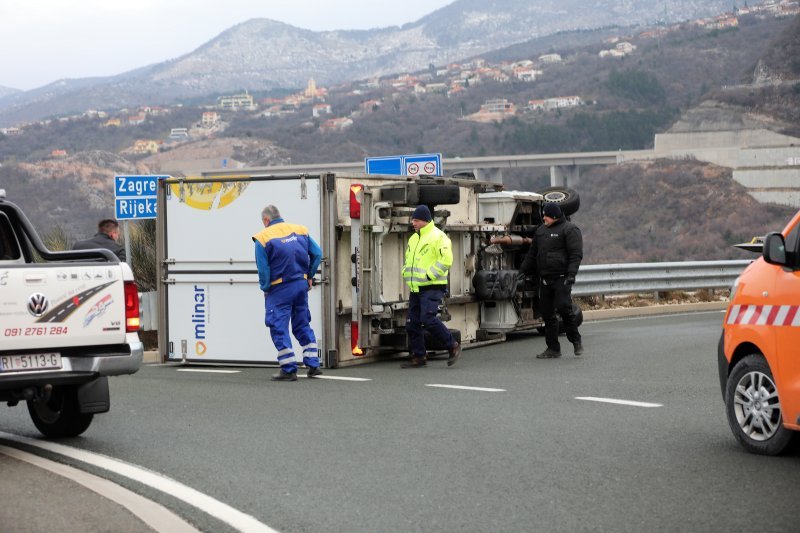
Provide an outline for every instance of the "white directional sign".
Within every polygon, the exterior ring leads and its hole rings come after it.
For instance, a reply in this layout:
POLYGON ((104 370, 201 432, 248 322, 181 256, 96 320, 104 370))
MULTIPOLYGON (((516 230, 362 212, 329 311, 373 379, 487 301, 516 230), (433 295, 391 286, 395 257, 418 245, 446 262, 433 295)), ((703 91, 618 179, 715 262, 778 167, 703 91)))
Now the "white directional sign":
POLYGON ((158 180, 168 177, 160 175, 124 175, 115 177, 115 216, 118 220, 141 219, 149 219, 156 218, 156 202, 158 186, 158 180))

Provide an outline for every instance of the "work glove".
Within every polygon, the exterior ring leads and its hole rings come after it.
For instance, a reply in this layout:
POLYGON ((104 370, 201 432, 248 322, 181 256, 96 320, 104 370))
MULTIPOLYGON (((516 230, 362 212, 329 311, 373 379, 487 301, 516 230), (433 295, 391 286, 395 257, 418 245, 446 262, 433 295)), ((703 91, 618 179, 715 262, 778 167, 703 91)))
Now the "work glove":
POLYGON ((567 274, 565 278, 564 283, 565 285, 570 286, 574 285, 575 281, 575 275, 571 274, 567 274))

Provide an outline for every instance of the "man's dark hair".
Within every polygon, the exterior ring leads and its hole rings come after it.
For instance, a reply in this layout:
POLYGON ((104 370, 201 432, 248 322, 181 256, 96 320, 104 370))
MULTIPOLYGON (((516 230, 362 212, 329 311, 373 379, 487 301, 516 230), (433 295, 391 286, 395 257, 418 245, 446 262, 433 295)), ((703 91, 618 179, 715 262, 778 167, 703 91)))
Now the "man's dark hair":
POLYGON ((98 231, 102 233, 108 234, 112 231, 118 229, 119 225, 117 221, 113 219, 104 219, 99 222, 98 227, 98 231))

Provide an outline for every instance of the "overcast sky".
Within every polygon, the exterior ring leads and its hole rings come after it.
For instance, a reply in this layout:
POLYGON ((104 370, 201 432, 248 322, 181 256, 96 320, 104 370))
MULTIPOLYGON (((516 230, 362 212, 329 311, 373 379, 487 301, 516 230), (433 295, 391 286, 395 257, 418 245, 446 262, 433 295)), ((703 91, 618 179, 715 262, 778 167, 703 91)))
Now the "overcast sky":
POLYGON ((178 57, 195 49, 235 24, 254 18, 269 18, 301 28, 319 31, 339 29, 368 29, 412 22, 455 0, 224 0, 217 2, 198 0, 0 0, 0 33, 3 42, 0 52, 0 86, 26 90, 42 86, 59 79, 114 75, 136 68, 178 57))

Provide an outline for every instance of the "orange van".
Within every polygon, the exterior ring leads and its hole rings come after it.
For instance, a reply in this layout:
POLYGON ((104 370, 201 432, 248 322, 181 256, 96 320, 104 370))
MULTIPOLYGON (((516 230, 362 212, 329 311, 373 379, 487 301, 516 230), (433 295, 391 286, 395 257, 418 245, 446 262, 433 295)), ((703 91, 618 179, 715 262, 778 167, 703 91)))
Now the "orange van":
POLYGON ((718 348, 719 376, 729 424, 735 437, 744 448, 753 453, 775 456, 785 450, 796 437, 796 432, 800 430, 800 247, 798 243, 800 230, 800 213, 799 211, 781 233, 769 233, 764 240, 762 256, 747 267, 739 277, 733 287, 718 348))

